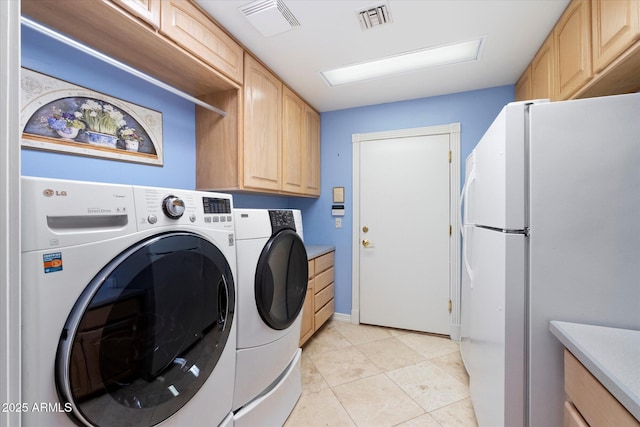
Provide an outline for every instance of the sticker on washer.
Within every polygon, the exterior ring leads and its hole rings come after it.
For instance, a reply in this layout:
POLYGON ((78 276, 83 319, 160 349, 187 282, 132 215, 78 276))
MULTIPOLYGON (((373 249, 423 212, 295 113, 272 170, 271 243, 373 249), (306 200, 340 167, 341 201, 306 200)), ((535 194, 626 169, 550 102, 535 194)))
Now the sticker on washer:
POLYGON ((62 255, 59 251, 55 253, 43 254, 44 273, 50 273, 55 272, 64 270, 63 269, 62 255))

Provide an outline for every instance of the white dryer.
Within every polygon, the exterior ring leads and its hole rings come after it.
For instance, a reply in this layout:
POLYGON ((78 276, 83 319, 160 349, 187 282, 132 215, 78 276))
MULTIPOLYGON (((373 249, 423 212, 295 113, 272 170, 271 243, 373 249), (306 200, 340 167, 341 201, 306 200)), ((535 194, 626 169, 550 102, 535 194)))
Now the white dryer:
POLYGON ((238 279, 238 326, 236 376, 233 407, 235 426, 269 425, 282 425, 299 399, 301 389, 299 337, 300 339, 301 312, 306 294, 308 278, 308 260, 303 241, 302 218, 299 210, 235 209, 235 214, 238 279))
POLYGON ((231 425, 235 362, 236 322, 235 272, 236 260, 232 197, 226 194, 22 177, 22 255, 23 327, 22 372, 23 426, 68 426, 77 424, 95 426, 150 426, 160 424, 167 427, 198 425, 205 419, 208 425, 231 425))

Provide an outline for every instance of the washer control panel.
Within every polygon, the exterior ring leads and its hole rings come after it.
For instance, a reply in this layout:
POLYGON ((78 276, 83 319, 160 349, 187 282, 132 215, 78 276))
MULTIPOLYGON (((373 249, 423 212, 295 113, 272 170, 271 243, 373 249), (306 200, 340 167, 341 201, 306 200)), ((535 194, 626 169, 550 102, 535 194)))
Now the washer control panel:
POLYGON ((231 195, 198 191, 182 190, 134 186, 134 193, 138 225, 138 229, 142 229, 170 225, 194 225, 217 229, 233 230, 232 199, 231 195))

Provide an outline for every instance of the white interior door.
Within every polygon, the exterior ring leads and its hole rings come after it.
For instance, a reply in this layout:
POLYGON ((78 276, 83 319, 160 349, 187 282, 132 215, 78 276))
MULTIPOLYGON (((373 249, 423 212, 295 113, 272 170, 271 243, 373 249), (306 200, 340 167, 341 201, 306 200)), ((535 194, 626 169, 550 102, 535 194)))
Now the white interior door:
POLYGON ((353 222, 359 233, 359 322, 449 335, 450 263, 450 208, 450 133, 433 135, 403 136, 364 141, 359 144, 359 218, 353 222))

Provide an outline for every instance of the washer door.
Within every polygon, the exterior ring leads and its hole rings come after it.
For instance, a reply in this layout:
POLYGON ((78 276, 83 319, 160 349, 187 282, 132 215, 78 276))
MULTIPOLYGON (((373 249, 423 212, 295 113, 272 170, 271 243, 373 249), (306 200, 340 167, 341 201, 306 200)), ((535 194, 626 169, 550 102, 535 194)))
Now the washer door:
POLYGON ((56 359, 56 381, 61 398, 73 406, 72 416, 85 425, 114 426, 130 425, 149 426, 159 423, 174 414, 194 396, 210 375, 222 354, 231 330, 235 303, 235 291, 231 268, 220 250, 211 243, 195 234, 180 232, 159 235, 138 243, 110 262, 88 285, 69 316, 60 339, 56 359))
POLYGON ((303 306, 308 284, 308 263, 307 254, 303 242, 295 231, 286 229, 277 233, 268 241, 263 250, 258 261, 255 279, 255 296, 258 312, 265 323, 273 329, 280 330, 287 328, 295 321, 303 306))

